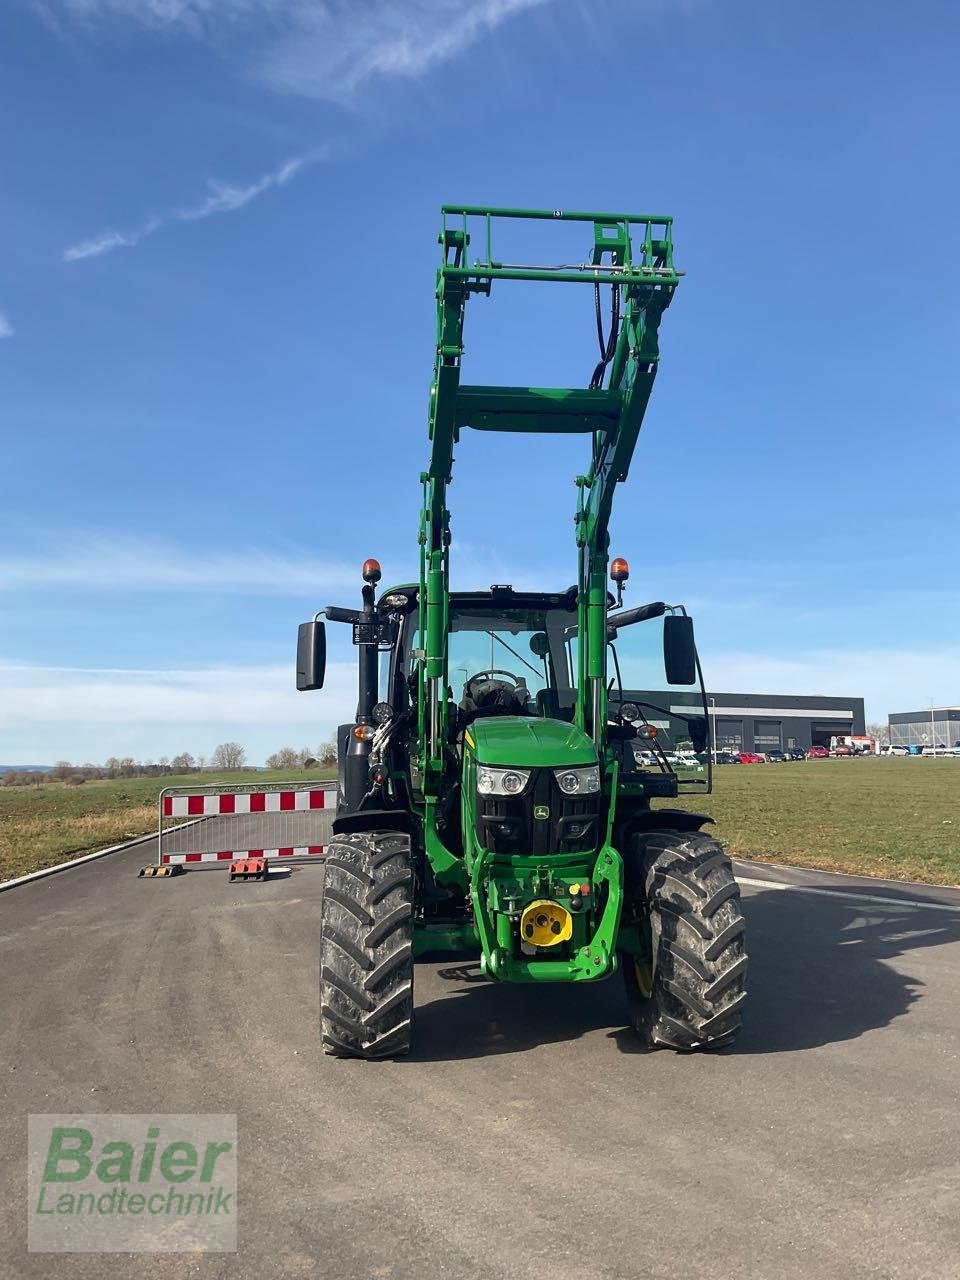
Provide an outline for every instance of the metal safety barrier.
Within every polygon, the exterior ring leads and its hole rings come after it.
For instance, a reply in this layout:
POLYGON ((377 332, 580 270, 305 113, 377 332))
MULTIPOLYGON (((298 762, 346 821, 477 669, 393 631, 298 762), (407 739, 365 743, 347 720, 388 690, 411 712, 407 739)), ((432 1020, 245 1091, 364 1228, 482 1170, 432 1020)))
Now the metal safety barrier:
POLYGON ((210 863, 229 864, 238 859, 249 858, 286 862, 312 860, 322 856, 331 834, 331 824, 336 811, 337 787, 334 781, 319 780, 301 782, 227 785, 207 784, 163 788, 158 799, 158 867, 210 863))

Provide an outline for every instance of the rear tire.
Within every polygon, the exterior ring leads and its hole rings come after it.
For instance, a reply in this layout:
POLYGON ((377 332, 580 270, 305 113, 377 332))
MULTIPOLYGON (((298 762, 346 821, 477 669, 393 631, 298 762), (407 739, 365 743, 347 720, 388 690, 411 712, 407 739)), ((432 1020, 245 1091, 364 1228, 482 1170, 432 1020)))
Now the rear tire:
POLYGON ((645 965, 624 954, 621 959, 632 1024, 649 1047, 689 1051, 719 1048, 730 1043, 741 1029, 747 959, 744 935, 746 926, 739 906, 739 891, 730 862, 718 841, 704 834, 661 831, 638 836, 635 853, 637 874, 635 912, 648 914, 652 944, 652 959, 645 965))
POLYGON ((371 1059, 405 1055, 410 1049, 413 1011, 413 884, 409 836, 390 832, 369 832, 335 837, 328 846, 321 914, 320 963, 321 1036, 324 1052, 335 1056, 371 1059))

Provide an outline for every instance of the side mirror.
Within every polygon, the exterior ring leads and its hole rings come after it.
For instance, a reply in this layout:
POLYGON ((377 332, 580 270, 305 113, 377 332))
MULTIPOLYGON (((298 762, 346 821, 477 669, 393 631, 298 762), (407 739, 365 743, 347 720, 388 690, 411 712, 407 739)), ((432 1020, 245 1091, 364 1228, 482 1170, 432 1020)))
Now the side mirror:
POLYGON ((537 657, 544 658, 548 656, 550 648, 548 636, 543 631, 532 635, 530 639, 530 649, 537 657))
POLYGON ((686 685, 695 684, 697 677, 696 654, 692 618, 681 614, 675 614, 664 617, 663 642, 664 666, 668 685, 686 685))
POLYGON ((325 625, 322 621, 316 620, 299 625, 298 631, 296 687, 298 691, 305 691, 322 689, 324 682, 326 659, 325 625))
POLYGON ((695 753, 700 754, 706 749, 708 737, 708 724, 705 716, 699 716, 688 719, 688 729, 695 753))

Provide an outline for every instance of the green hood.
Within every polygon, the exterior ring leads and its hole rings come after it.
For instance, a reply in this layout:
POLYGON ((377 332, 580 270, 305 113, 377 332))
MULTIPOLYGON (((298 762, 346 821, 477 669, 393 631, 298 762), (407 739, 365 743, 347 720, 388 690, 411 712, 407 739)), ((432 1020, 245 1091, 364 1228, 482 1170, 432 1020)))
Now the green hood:
POLYGON ((576 726, 558 720, 523 717, 490 717, 475 720, 466 733, 475 741, 477 759, 480 764, 525 767, 554 767, 597 764, 597 755, 592 741, 576 726))

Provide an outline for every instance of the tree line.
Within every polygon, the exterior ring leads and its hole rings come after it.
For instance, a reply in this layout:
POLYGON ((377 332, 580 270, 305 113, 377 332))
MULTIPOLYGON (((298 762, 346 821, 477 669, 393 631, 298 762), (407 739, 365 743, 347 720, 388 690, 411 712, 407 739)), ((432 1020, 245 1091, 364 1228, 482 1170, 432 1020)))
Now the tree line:
MULTIPOLYGON (((41 785, 52 781, 78 786, 89 780, 174 776, 213 770, 225 772, 255 768, 247 763, 246 749, 236 741, 218 744, 209 757, 184 751, 172 757, 161 756, 157 761, 138 761, 131 757, 110 757, 102 764, 74 764, 65 760, 58 761, 50 771, 28 770, 9 770, 0 775, 0 783, 5 786, 41 785)), ((318 749, 282 747, 265 761, 267 769, 281 770, 336 764, 336 744, 332 741, 322 744, 318 749)))

